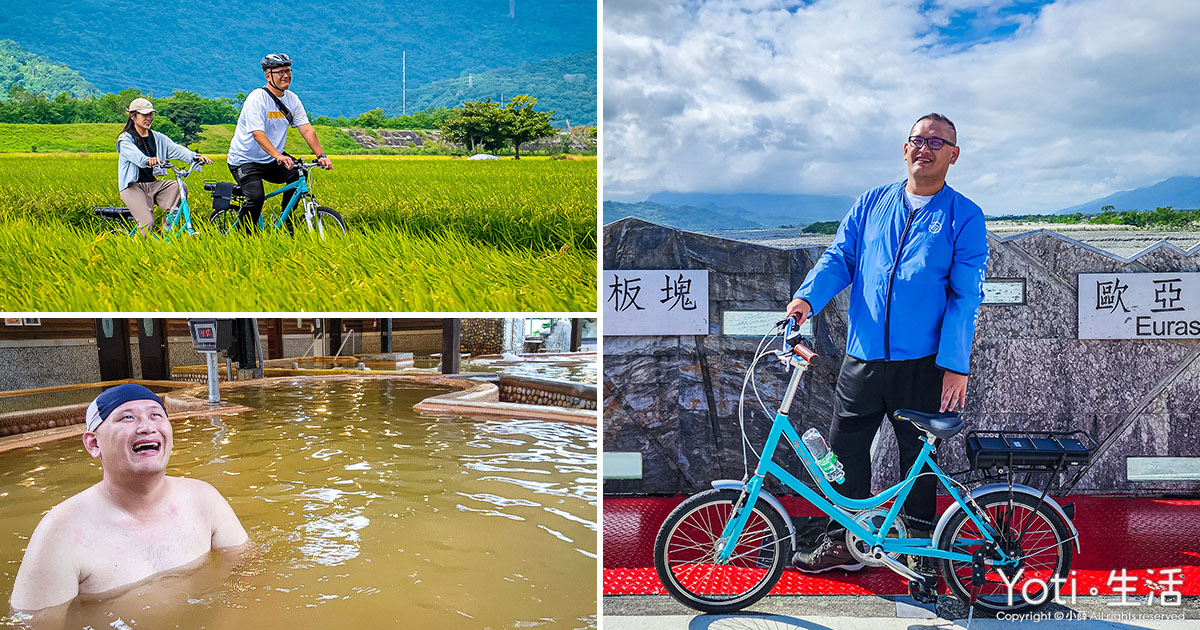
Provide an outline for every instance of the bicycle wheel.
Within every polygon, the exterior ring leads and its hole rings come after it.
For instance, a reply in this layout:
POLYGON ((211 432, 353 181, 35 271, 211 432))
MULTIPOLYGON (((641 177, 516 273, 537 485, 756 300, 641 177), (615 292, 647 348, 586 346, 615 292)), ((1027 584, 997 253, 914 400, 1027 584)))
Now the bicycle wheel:
POLYGON ((684 605, 709 613, 733 612, 749 606, 770 592, 779 579, 790 557, 790 544, 787 527, 781 515, 761 498, 753 508, 728 562, 720 564, 715 561, 723 528, 734 515, 735 507, 742 498, 740 490, 722 489, 703 492, 689 498, 671 512, 657 535, 654 556, 657 574, 669 594, 684 605))
MULTIPOLYGON (((984 494, 973 502, 985 513, 986 519, 1000 534, 1000 545, 1009 556, 1019 558, 1019 565, 999 567, 988 564, 984 585, 973 586, 971 563, 944 559, 940 561, 941 574, 952 594, 968 604, 973 593, 977 595, 976 606, 987 612, 1018 612, 1038 608, 1058 594, 1059 586, 1052 579, 1069 579, 1073 543, 1067 526, 1055 510, 1045 503, 1038 505, 1037 497, 1014 493, 1010 507, 1009 492, 1002 490, 984 494), (1009 602, 1010 588, 1006 582, 1012 585, 1012 603, 1009 602)), ((938 548, 972 554, 983 546, 984 538, 975 522, 969 518, 965 510, 960 510, 951 517, 939 540, 938 548)))
MULTIPOLYGON (((316 206, 311 229, 315 233, 323 240, 332 237, 344 236, 348 230, 342 217, 335 211, 325 206, 316 206)), ((290 235, 294 233, 294 224, 308 229, 308 222, 300 212, 292 216, 285 224, 290 235)))
POLYGON ((214 225, 221 234, 230 234, 235 228, 240 210, 237 208, 228 208, 213 211, 208 220, 210 224, 214 225))

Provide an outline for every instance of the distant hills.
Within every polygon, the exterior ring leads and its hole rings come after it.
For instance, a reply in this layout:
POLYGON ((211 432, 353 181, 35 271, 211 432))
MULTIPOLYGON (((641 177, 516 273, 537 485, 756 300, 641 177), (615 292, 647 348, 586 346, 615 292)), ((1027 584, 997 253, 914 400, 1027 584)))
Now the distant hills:
POLYGON ((1170 178, 1149 186, 1119 192, 1081 204, 1060 210, 1053 214, 1070 214, 1074 213, 1093 214, 1101 212, 1101 208, 1111 205, 1115 211, 1134 210, 1153 210, 1158 207, 1170 206, 1176 209, 1193 209, 1200 208, 1200 177, 1190 176, 1180 176, 1170 178))
POLYGON ((748 221, 745 217, 713 207, 680 206, 659 204, 650 202, 626 203, 605 201, 603 207, 603 220, 606 224, 623 218, 634 217, 658 224, 694 232, 708 232, 740 228, 752 228, 767 227, 755 222, 748 221))
POLYGON ((21 84, 29 93, 44 94, 52 97, 64 91, 75 97, 97 96, 100 92, 77 72, 62 64, 54 62, 44 57, 27 52, 12 40, 0 40, 0 95, 6 95, 12 86, 21 84))
MULTIPOLYGON (((508 99, 519 94, 528 94, 540 98, 536 110, 543 111, 555 110, 554 125, 563 128, 568 120, 571 125, 595 125, 597 118, 597 55, 594 49, 569 55, 525 64, 516 68, 504 68, 472 73, 463 73, 460 77, 440 80, 415 89, 409 89, 407 96, 407 113, 440 107, 453 108, 466 101, 490 99, 495 102, 506 103, 508 99)), ((399 115, 402 111, 402 101, 397 99, 384 108, 387 115, 399 115)))
POLYGON ((706 231, 791 225, 805 225, 820 221, 840 221, 855 201, 853 197, 788 194, 736 193, 724 194, 663 192, 651 194, 644 202, 632 203, 605 202, 603 219, 605 224, 630 215, 660 224, 687 230, 706 231))
MULTIPOLYGON (((725 194, 662 192, 649 195, 645 201, 633 203, 604 202, 604 223, 631 216, 681 229, 704 232, 735 229, 806 225, 821 221, 840 221, 854 202, 854 198, 846 196, 800 195, 749 193, 729 193, 725 194)), ((1116 193, 1048 214, 1097 214, 1110 204, 1115 211, 1146 210, 1169 206, 1177 210, 1200 208, 1200 176, 1177 176, 1152 185, 1116 193)))
MULTIPOLYGON (((7 0, 0 14, 0 33, 15 40, 24 50, 72 69, 102 92, 115 93, 130 87, 162 96, 185 89, 209 98, 247 93, 264 82, 258 63, 266 52, 285 51, 296 60, 295 88, 311 116, 353 116, 400 100, 404 65, 409 95, 434 82, 501 68, 512 68, 596 50, 596 3, 576 0, 479 0, 473 3, 456 0, 342 0, 338 2, 277 3, 272 0, 216 0, 135 5, 123 0, 62 0, 55 2, 7 0)), ((554 102, 557 95, 543 92, 531 95, 554 102)))

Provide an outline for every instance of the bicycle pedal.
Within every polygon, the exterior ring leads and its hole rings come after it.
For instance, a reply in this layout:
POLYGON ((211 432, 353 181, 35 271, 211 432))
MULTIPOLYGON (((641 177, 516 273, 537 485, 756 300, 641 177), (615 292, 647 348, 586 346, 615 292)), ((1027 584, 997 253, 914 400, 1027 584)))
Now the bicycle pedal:
POLYGON ((910 580, 908 584, 909 595, 918 602, 927 604, 936 603, 937 599, 936 584, 936 577, 931 585, 929 581, 924 581, 910 580))

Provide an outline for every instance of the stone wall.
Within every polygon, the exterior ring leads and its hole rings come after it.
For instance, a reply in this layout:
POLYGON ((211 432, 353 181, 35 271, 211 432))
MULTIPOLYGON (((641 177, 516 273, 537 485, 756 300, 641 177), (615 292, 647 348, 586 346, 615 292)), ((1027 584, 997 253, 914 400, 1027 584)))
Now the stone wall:
MULTIPOLYGON (((1102 341, 1077 339, 1076 273, 1109 271, 1192 271, 1200 269, 1200 255, 1188 256, 1174 247, 1161 247, 1128 261, 1043 230, 1001 240, 990 234, 989 277, 1026 278, 1026 305, 981 307, 967 398, 964 433, 974 429, 1087 430, 1101 445, 1096 457, 1072 489, 1086 493, 1115 492, 1152 495, 1200 492, 1200 482, 1130 483, 1125 476, 1126 456, 1200 457, 1200 346, 1196 341, 1102 341)), ((605 269, 710 269, 709 335, 699 336, 604 338, 604 444, 607 451, 642 453, 643 479, 605 481, 606 493, 691 493, 708 487, 709 480, 744 476, 736 408, 743 378, 758 339, 722 336, 721 313, 727 309, 781 312, 824 248, 810 247, 786 250, 679 231, 630 218, 604 226, 605 269)), ((845 291, 815 318, 815 349, 821 356, 807 373, 789 415, 800 430, 815 425, 826 437, 832 413, 833 390, 845 347, 847 295, 845 291)), ((874 449, 874 488, 880 489, 898 481, 894 436, 886 421, 874 449)), ((782 368, 771 366, 758 370, 759 389, 768 405, 777 404, 785 382, 782 368)), ((939 448, 940 463, 947 472, 966 468, 961 437, 956 437, 939 448)), ((754 445, 763 443, 771 421, 760 412, 748 417, 747 430, 754 445)), ((794 456, 775 458, 803 478, 794 456)))
POLYGON ((0 391, 5 391, 94 382, 100 380, 99 358, 97 348, 93 339, 64 339, 60 340, 8 341, 2 343, 4 361, 0 366, 0 391))
POLYGON ((504 320, 492 318, 470 318, 461 320, 461 334, 460 343, 462 352, 475 356, 487 354, 501 354, 504 349, 504 320))
POLYGON ((559 381, 532 377, 520 377, 504 375, 498 379, 499 397, 501 402, 509 402, 592 410, 596 410, 597 390, 595 385, 559 381))
POLYGON ((68 407, 67 406, 41 410, 32 410, 27 412, 0 414, 0 437, 60 427, 66 427, 83 422, 86 415, 87 404, 68 407))
POLYGON ((371 149, 381 147, 394 147, 398 148, 409 147, 420 148, 426 145, 425 135, 429 137, 433 142, 437 142, 440 136, 440 130, 425 130, 421 131, 381 129, 373 130, 374 134, 358 129, 341 129, 349 135, 364 149, 371 149))

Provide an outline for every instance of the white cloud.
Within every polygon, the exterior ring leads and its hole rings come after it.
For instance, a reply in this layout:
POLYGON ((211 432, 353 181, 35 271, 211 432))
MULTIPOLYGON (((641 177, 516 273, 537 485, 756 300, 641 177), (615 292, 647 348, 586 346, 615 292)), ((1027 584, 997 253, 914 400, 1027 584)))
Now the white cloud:
POLYGON ((955 120, 963 153, 947 180, 992 213, 1047 211, 1181 174, 1199 174, 1200 86, 1200 2, 1131 3, 1113 0, 1066 1, 1044 7, 1036 17, 999 17, 991 2, 948 0, 923 13, 921 1, 826 0, 803 6, 770 2, 688 2, 683 5, 607 0, 604 5, 604 95, 605 197, 633 199, 658 190, 784 192, 855 195, 869 187, 905 177, 901 148, 909 125, 920 115, 936 110, 955 120), (962 9, 979 10, 988 23, 1015 22, 1021 25, 1013 36, 972 46, 953 45, 939 39, 935 26, 962 9))

